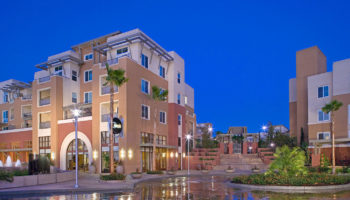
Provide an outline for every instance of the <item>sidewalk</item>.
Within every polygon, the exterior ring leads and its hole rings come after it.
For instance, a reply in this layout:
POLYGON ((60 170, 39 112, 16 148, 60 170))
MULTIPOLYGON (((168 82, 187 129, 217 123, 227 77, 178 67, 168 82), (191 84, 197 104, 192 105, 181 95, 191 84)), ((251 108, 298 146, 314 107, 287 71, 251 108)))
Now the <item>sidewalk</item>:
MULTIPOLYGON (((109 191, 114 192, 132 192, 136 184, 147 181, 153 181, 160 180, 165 178, 180 177, 187 176, 187 170, 177 171, 176 175, 167 175, 166 173, 162 175, 155 175, 143 174, 142 178, 138 179, 127 180, 121 181, 101 181, 98 174, 85 174, 79 177, 78 181, 79 185, 79 188, 74 188, 75 181, 69 181, 60 183, 41 185, 34 186, 4 189, 0 189, 0 196, 13 195, 36 194, 49 194, 72 193, 76 193, 105 192, 109 191)), ((200 171, 190 170, 190 176, 234 176, 242 174, 248 174, 251 172, 245 171, 238 171, 234 173, 229 174, 224 171, 217 171, 211 170, 208 174, 204 174, 200 171)))

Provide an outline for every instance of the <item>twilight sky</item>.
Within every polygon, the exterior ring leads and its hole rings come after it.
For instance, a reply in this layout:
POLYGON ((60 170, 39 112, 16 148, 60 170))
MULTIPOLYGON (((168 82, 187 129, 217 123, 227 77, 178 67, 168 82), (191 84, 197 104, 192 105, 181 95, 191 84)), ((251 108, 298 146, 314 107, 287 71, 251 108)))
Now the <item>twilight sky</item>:
POLYGON ((0 35, 1 81, 12 78, 24 81, 33 81, 35 71, 39 70, 33 66, 46 60, 48 56, 68 50, 73 45, 119 30, 124 32, 138 27, 168 51, 174 50, 185 59, 186 80, 195 90, 195 107, 198 122, 213 122, 215 131, 220 130, 226 132, 229 126, 248 126, 248 132, 257 132, 262 125, 270 121, 274 124, 284 124, 289 128, 288 107, 288 79, 295 76, 295 51, 316 45, 324 52, 328 60, 328 71, 334 61, 350 58, 350 1, 335 1, 310 0, 280 1, 184 1, 180 0, 172 1, 165 0, 155 1, 86 1, 30 1, 4 1, 0 7, 0 35))

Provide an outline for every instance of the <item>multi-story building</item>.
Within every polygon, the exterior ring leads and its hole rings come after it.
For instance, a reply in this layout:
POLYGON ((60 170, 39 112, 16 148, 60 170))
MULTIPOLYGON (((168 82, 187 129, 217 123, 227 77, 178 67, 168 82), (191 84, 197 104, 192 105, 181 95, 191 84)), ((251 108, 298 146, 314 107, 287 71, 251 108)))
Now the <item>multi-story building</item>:
POLYGON ((330 134, 330 114, 323 113, 321 108, 334 99, 342 102, 343 106, 339 110, 334 113, 335 129, 336 157, 337 165, 350 159, 350 109, 350 59, 338 61, 333 63, 333 71, 327 72, 326 59, 325 55, 321 51, 317 46, 301 50, 296 53, 296 78, 289 79, 289 96, 290 118, 290 133, 298 138, 299 144, 302 130, 304 133, 304 140, 308 141, 311 149, 319 149, 313 153, 324 153, 326 156, 331 157, 330 134))
MULTIPOLYGON (((104 85, 107 74, 105 66, 107 62, 112 69, 124 69, 128 82, 119 88, 115 87, 114 104, 114 114, 123 121, 123 133, 114 139, 114 161, 123 161, 126 173, 134 171, 138 168, 140 171, 155 170, 163 170, 171 168, 185 168, 183 154, 186 142, 185 135, 195 133, 196 117, 194 113, 194 90, 185 81, 185 62, 175 51, 168 52, 141 31, 136 29, 124 33, 120 31, 73 46, 71 50, 49 57, 46 61, 35 66, 42 70, 36 72, 32 84, 27 90, 31 90, 32 98, 28 102, 31 107, 32 125, 30 129, 32 146, 31 153, 49 156, 56 166, 64 170, 72 169, 75 165, 74 128, 72 109, 78 108, 82 111, 78 121, 79 152, 78 157, 80 169, 86 170, 92 162, 96 167, 98 172, 108 171, 109 143, 108 120, 110 108, 110 87, 104 85), (168 99, 163 102, 155 101, 151 98, 152 86, 157 86, 169 91, 168 99)), ((19 134, 19 124, 24 122, 19 120, 10 134, 19 134)), ((2 111, 8 109, 11 117, 10 107, 12 103, 7 103, 1 106, 2 111)), ((0 141, 8 141, 1 138, 9 134, 7 130, 0 131, 0 141)))
POLYGON ((196 129, 195 139, 199 139, 200 140, 202 139, 202 135, 205 134, 207 134, 211 137, 209 138, 213 138, 213 127, 212 123, 198 123, 196 129))

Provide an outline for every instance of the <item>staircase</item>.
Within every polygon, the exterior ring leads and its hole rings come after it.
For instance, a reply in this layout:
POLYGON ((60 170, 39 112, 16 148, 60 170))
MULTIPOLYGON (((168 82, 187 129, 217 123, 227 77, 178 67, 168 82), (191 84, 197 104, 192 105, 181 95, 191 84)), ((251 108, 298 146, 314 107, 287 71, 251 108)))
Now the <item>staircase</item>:
POLYGON ((220 164, 213 167, 214 170, 226 170, 230 165, 232 169, 239 170, 250 170, 255 166, 262 170, 266 170, 268 167, 268 165, 264 164, 261 159, 256 155, 258 154, 244 154, 246 155, 240 154, 221 154, 220 157, 220 164))

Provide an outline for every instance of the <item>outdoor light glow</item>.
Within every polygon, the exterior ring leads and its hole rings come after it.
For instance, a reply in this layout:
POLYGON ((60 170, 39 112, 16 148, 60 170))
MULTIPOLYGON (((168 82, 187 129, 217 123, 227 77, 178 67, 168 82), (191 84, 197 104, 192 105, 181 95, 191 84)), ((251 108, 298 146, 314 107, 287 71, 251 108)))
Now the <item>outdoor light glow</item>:
POLYGON ((187 134, 186 137, 187 140, 190 140, 191 139, 191 135, 189 134, 187 134))
POLYGON ((273 143, 271 143, 270 146, 273 147, 276 145, 273 143))
POLYGON ((82 111, 78 109, 74 109, 73 111, 72 109, 72 113, 74 117, 79 117, 81 112, 82 111))
POLYGON ((162 157, 166 157, 166 153, 162 153, 162 157))
POLYGON ((262 129, 265 131, 267 128, 267 126, 262 126, 262 129))
POLYGON ((186 154, 184 152, 183 154, 183 158, 185 158, 186 154))
POLYGON ((120 152, 120 156, 123 160, 125 157, 125 150, 123 149, 122 148, 120 152))
POLYGON ((213 128, 211 127, 209 127, 208 130, 210 132, 212 132, 213 128))
POLYGON ((175 153, 175 157, 178 158, 178 153, 175 153))
POLYGON ((172 151, 170 154, 171 159, 172 158, 174 157, 174 153, 172 151))
POLYGON ((129 149, 128 152, 128 158, 131 159, 132 159, 133 155, 133 153, 131 149, 129 149))
POLYGON ((93 153, 93 159, 95 159, 95 161, 98 157, 98 152, 95 150, 93 153))
POLYGON ((55 160, 55 153, 53 152, 51 152, 51 159, 54 160, 55 160))
POLYGON ((252 148, 250 145, 249 147, 250 151, 252 148))

